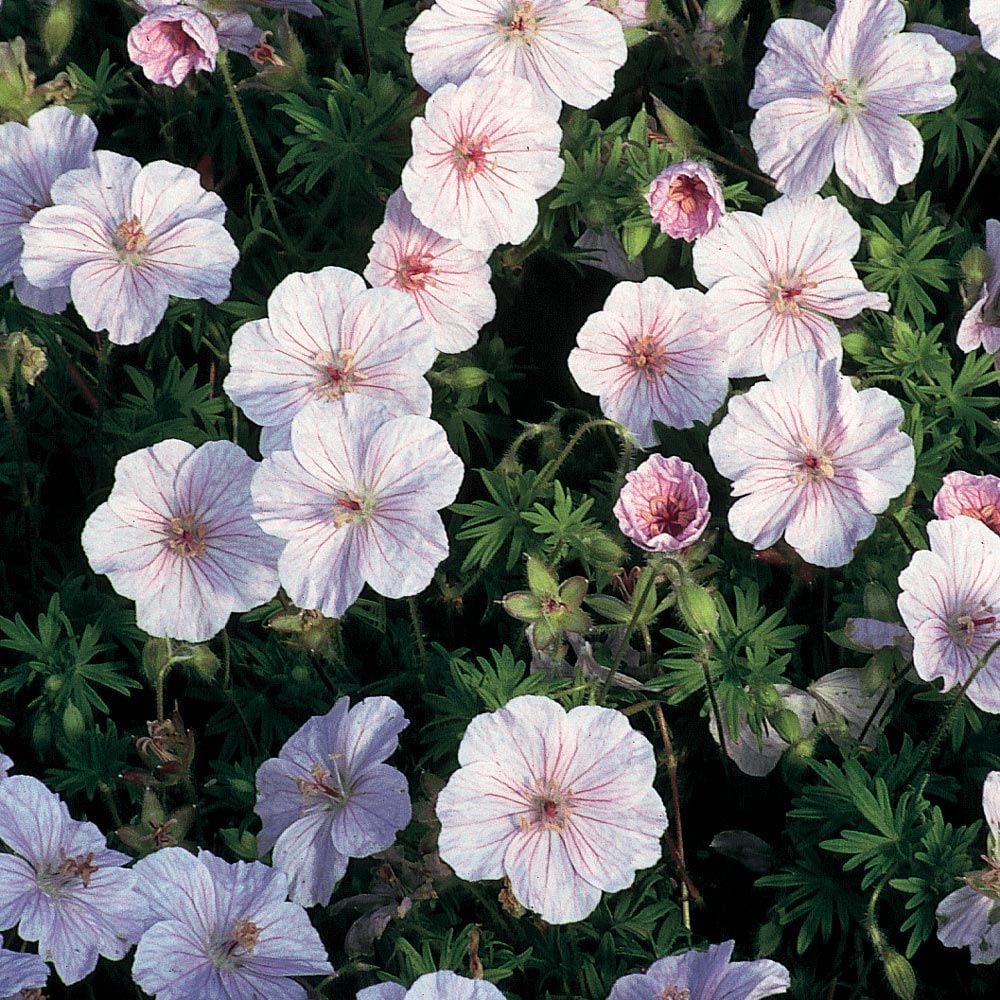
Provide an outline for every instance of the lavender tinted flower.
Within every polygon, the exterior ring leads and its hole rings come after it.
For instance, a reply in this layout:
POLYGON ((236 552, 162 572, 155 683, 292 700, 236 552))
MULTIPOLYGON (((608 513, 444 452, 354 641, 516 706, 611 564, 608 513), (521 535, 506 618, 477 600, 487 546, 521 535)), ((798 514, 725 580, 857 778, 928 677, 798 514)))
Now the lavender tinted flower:
POLYGON ((669 166, 654 179, 645 195, 650 208, 652 218, 662 231, 675 238, 691 242, 711 231, 725 212, 725 200, 718 180, 711 168, 695 161, 686 160, 669 166))
POLYGON ((258 862, 229 864, 203 849, 197 857, 180 847, 167 847, 137 862, 138 887, 148 901, 153 920, 139 942, 133 965, 133 978, 141 988, 159 1000, 191 1000, 196 997, 232 1000, 305 1000, 306 989, 290 977, 332 974, 322 942, 301 905, 287 901, 287 876, 258 862))
POLYGON ((389 848, 412 816, 406 776, 383 761, 398 747, 398 734, 408 723, 400 706, 389 697, 368 698, 351 708, 347 697, 340 699, 326 715, 312 717, 283 745, 278 758, 267 759, 258 770, 256 811, 264 824, 256 843, 262 856, 273 849, 274 866, 288 874, 290 899, 305 906, 327 904, 351 857, 364 857, 389 848))
POLYGON ((408 990, 400 984, 384 983, 360 990, 357 995, 357 1000, 502 1000, 503 995, 497 987, 487 981, 465 978, 449 970, 421 975, 408 990))
POLYGON ((0 948, 0 996, 9 1000, 22 1000, 24 990, 37 990, 45 986, 50 972, 49 966, 39 955, 12 951, 0 948))
POLYGON ((0 930, 17 926, 21 939, 38 942, 40 956, 52 962, 58 975, 66 985, 79 982, 95 968, 99 954, 113 960, 121 959, 142 933, 147 913, 144 901, 136 892, 136 872, 120 867, 132 860, 127 855, 108 849, 104 835, 92 823, 74 821, 58 796, 32 777, 15 774, 0 781, 0 838, 11 853, 0 854, 0 930))

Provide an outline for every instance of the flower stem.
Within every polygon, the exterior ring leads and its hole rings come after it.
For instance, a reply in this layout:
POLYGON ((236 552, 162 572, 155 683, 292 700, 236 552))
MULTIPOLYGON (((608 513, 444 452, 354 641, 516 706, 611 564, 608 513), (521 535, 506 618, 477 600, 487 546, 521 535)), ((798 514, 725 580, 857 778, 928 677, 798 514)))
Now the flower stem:
POLYGON ((780 0, 770 0, 770 5, 773 17, 776 20, 781 18, 782 16, 780 0))
POLYGON ((412 628, 415 641, 422 670, 426 673, 428 665, 428 653, 423 633, 423 629, 418 607, 414 597, 408 597, 407 602, 409 609, 412 628))
POLYGON ((229 98, 241 130, 247 150, 253 163, 260 182, 268 209, 274 223, 276 232, 289 249, 293 249, 293 244, 284 228, 279 216, 274 197, 269 184, 238 93, 232 75, 228 60, 228 55, 224 50, 219 52, 217 61, 222 73, 229 98))
POLYGON ((594 429, 602 427, 608 427, 614 430, 624 441, 628 442, 628 431, 618 422, 605 418, 599 418, 585 422, 572 434, 560 454, 543 469, 534 485, 534 490, 536 494, 553 480, 556 474, 586 433, 594 429))
POLYGON ((633 592, 634 605, 631 617, 601 690, 600 698, 602 702, 606 699, 614 679, 625 656, 638 619, 655 582, 656 574, 655 569, 651 566, 646 566, 641 590, 633 592))
POLYGON ((730 764, 725 723, 723 719, 714 688, 707 656, 701 656, 701 664, 712 709, 719 735, 719 740, 723 764, 727 779, 731 778, 730 764))
POLYGON ((1000 128, 998 128, 983 154, 972 177, 963 194, 950 220, 953 224, 960 217, 974 188, 1000 143, 1000 128))

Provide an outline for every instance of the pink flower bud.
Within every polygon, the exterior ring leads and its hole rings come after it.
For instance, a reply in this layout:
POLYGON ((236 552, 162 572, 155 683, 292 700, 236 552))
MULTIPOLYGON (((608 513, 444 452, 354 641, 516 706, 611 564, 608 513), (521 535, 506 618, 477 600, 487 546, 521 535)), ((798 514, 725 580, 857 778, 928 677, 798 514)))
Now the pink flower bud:
POLYGON ((652 183, 646 195, 654 222, 670 236, 691 242, 712 230, 725 212, 724 197, 717 178, 709 168, 695 161, 687 160, 667 167, 652 183))
POLYGON ((191 71, 215 70, 219 42, 215 26, 206 14, 186 6, 173 5, 153 9, 128 33, 127 46, 130 58, 141 67, 148 80, 174 87, 179 86, 191 71))

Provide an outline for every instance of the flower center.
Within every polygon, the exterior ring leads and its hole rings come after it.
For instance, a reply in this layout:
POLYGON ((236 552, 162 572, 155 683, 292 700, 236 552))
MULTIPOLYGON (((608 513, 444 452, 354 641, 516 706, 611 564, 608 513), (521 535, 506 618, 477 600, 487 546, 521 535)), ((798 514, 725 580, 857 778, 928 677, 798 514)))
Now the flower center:
POLYGON ((523 0, 512 8, 505 18, 497 23, 497 29, 507 40, 529 45, 538 35, 540 20, 535 11, 534 4, 531 0, 523 0))
POLYGON ((330 809, 344 805, 348 798, 348 791, 337 764, 337 755, 329 755, 330 767, 320 762, 314 763, 310 770, 311 778, 296 778, 295 783, 304 801, 301 811, 302 816, 315 807, 330 809))
POLYGON ((134 266, 140 263, 143 255, 148 248, 149 240, 138 217, 134 215, 129 219, 122 221, 114 232, 113 244, 120 261, 134 266))
POLYGON ((481 135, 462 138, 453 146, 453 155, 456 166, 460 173, 468 177, 473 177, 489 167, 488 152, 491 146, 491 140, 489 136, 482 134, 481 135))
POLYGON ((856 117, 865 106, 865 89, 862 81, 845 78, 841 78, 834 80, 824 79, 822 94, 827 103, 828 111, 837 114, 841 121, 846 121, 856 117))
POLYGON ((831 457, 820 449, 806 445, 802 456, 798 464, 794 468, 794 479, 800 486, 811 482, 813 483, 834 478, 835 470, 831 457))
POLYGON ((93 862, 93 851, 78 857, 69 857, 61 849, 62 862, 56 869, 44 868, 37 873, 36 880, 38 886, 44 893, 53 898, 61 898, 77 888, 77 879, 84 890, 89 887, 93 874, 100 869, 93 862))
POLYGON ((208 530, 205 525, 196 522, 193 514, 173 518, 168 524, 168 546, 179 555, 185 558, 201 556, 206 550, 205 538, 208 530))
POLYGON ((1000 511, 994 504, 988 504, 977 508, 962 508, 959 512, 960 515, 973 518, 980 521, 996 533, 1000 535, 1000 511))
POLYGON ((667 352, 656 338, 651 333, 632 340, 630 347, 630 353, 627 357, 627 364, 644 375, 651 382, 662 376, 667 368, 668 360, 667 352))
POLYGON ((707 187, 701 179, 685 175, 680 175, 672 180, 668 188, 667 196, 670 201, 678 204, 682 212, 686 215, 691 215, 697 210, 699 206, 711 200, 707 187))
POLYGON ((19 994, 20 1000, 47 1000, 47 996, 41 988, 29 988, 27 989, 23 989, 19 994))
POLYGON ((664 989, 659 995, 658 1000, 690 1000, 690 989, 687 987, 683 987, 676 984, 672 984, 664 989))
MULTIPOLYGON (((982 857, 989 867, 983 870, 968 873, 962 877, 967 885, 977 892, 1000 902, 1000 863, 988 856, 984 855, 982 857)), ((995 922, 993 917, 995 910, 990 913, 991 923, 995 922)))
POLYGON ((404 257, 397 268, 396 274, 398 285, 402 289, 410 292, 422 290, 428 285, 437 285, 434 275, 435 270, 432 256, 415 254, 404 257))
POLYGON ((975 610, 966 610, 957 615, 950 627, 949 632, 953 640, 966 647, 971 646, 976 638, 977 630, 983 629, 987 634, 991 634, 994 630, 997 620, 992 607, 984 606, 975 610))
POLYGON ((181 20, 170 22, 161 22, 161 30, 171 50, 179 55, 188 57, 198 54, 201 50, 196 40, 187 33, 181 20))
POLYGON ((342 496, 335 498, 331 510, 335 526, 339 528, 368 520, 374 511, 374 502, 361 495, 351 492, 347 492, 342 496))
POLYGON ((768 289, 771 305, 775 312, 781 315, 787 314, 797 317, 802 315, 802 306, 799 300, 806 290, 817 288, 819 283, 809 280, 805 272, 801 270, 794 275, 790 276, 785 272, 774 276, 768 284, 768 289))
POLYGON ((659 495, 651 498, 647 509, 641 515, 646 531, 651 537, 664 534, 676 537, 691 524, 695 517, 695 510, 674 495, 659 495))
POLYGON ((317 397, 331 401, 341 398, 345 393, 356 390, 358 383, 364 380, 364 374, 354 367, 354 354, 350 351, 339 351, 335 352, 323 351, 315 355, 312 362, 319 374, 319 379, 312 389, 317 397))
POLYGON ((252 955, 260 937, 260 929, 251 919, 239 918, 234 921, 229 934, 208 949, 213 964, 220 969, 235 969, 243 965, 247 956, 252 955))
POLYGON ((536 779, 533 786, 524 788, 524 793, 528 803, 529 816, 519 816, 519 824, 524 832, 533 832, 550 831, 561 832, 569 822, 573 809, 573 789, 562 789, 550 780, 536 779))

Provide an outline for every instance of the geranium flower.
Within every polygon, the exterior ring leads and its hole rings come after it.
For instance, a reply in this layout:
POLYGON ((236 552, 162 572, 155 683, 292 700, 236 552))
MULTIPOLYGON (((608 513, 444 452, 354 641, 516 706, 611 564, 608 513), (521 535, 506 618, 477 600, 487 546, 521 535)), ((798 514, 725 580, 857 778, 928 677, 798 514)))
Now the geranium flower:
POLYGON ((884 648, 895 647, 907 662, 912 659, 913 640, 908 630, 899 624, 871 618, 849 618, 845 624, 845 635, 851 643, 863 649, 874 651, 884 648))
POLYGON ((573 248, 587 252, 578 258, 579 262, 587 266, 604 271, 621 280, 642 282, 646 277, 641 256, 629 261, 622 243, 616 232, 610 229, 596 230, 588 227, 573 245, 573 248))
POLYGON ((258 770, 256 811, 264 824, 256 843, 262 856, 273 849, 273 864, 290 878, 289 897, 304 906, 329 903, 335 885, 343 877, 350 857, 365 857, 393 846, 397 833, 410 822, 411 808, 406 777, 383 761, 398 748, 398 734, 408 723, 399 704, 387 697, 367 698, 349 710, 349 698, 343 697, 324 716, 313 716, 283 745, 278 758, 267 759, 258 770))
POLYGON ((21 263, 23 244, 21 228, 39 209, 51 205, 50 191, 55 179, 67 171, 88 166, 92 160, 97 128, 87 116, 74 114, 65 107, 55 106, 41 110, 31 116, 26 126, 14 121, 0 125, 0 285, 13 280, 17 295, 23 304, 47 314, 61 313, 70 300, 69 287, 36 288, 24 278, 21 263))
POLYGON ((321 941, 302 906, 286 900, 289 885, 285 874, 257 862, 228 863, 201 849, 197 857, 180 847, 166 847, 137 862, 138 887, 147 900, 154 920, 139 941, 133 965, 133 979, 143 990, 160 1000, 225 997, 229 1000, 259 1000, 264 997, 298 1000, 307 996, 305 988, 289 977, 331 974, 333 970, 321 941))
POLYGON ((281 544, 261 531, 251 516, 250 481, 258 465, 238 446, 226 441, 207 442, 198 448, 178 440, 168 440, 125 456, 116 465, 114 486, 108 499, 90 516, 83 530, 82 545, 94 572, 106 574, 117 593, 136 601, 136 624, 150 635, 201 643, 224 628, 232 611, 246 611, 269 600, 278 589, 276 566, 281 544))
POLYGON ((391 983, 383 983, 360 990, 357 994, 357 1000, 501 1000, 504 996, 496 986, 484 980, 464 978, 449 970, 421 975, 409 989, 399 984, 391 983))
POLYGON ((714 230, 696 242, 692 252, 696 278, 709 289, 705 308, 718 318, 720 332, 728 338, 730 377, 754 376, 769 372, 790 356, 809 349, 840 362, 842 355, 841 337, 832 318, 851 318, 866 308, 888 311, 890 303, 886 294, 867 291, 850 262, 860 247, 861 229, 837 199, 814 196, 798 201, 784 197, 766 206, 761 217, 742 211, 726 214, 714 230))
POLYGON ((695 161, 687 160, 669 166, 654 179, 645 195, 654 223, 671 237, 692 242, 713 229, 725 212, 725 200, 717 178, 711 169, 695 161))
POLYGON ((64 984, 77 983, 95 969, 100 954, 115 961, 122 958, 141 934, 146 916, 145 902, 136 892, 136 872, 120 867, 132 861, 129 856, 107 848, 105 837, 93 823, 74 821, 60 797, 30 776, 16 775, 0 780, 0 838, 11 853, 0 853, 0 930, 17 926, 21 939, 38 942, 40 956, 52 962, 64 984))
POLYGON ((746 394, 731 399, 727 415, 709 436, 709 450, 719 472, 733 481, 733 495, 739 498, 729 512, 729 526, 735 536, 760 550, 772 546, 782 535, 804 560, 818 566, 836 567, 848 563, 858 542, 872 534, 878 514, 909 485, 914 473, 913 441, 898 429, 904 414, 898 401, 880 389, 855 390, 849 379, 839 374, 837 362, 806 351, 782 363, 768 381, 755 384, 746 394))
MULTIPOLYGON (((740 708, 738 724, 738 738, 734 741, 727 729, 726 736, 726 753, 742 772, 750 776, 763 777, 772 772, 790 745, 765 719, 759 737, 751 728, 745 711, 740 708)), ((802 736, 806 736, 814 727, 813 715, 815 704, 813 697, 806 692, 786 684, 776 684, 775 688, 781 698, 782 708, 794 712, 799 721, 802 736)), ((709 730, 714 740, 721 745, 717 722, 714 713, 709 718, 709 730)))
POLYGON ((994 0, 970 0, 969 17, 980 30, 983 48, 993 57, 1000 59, 1000 12, 994 0))
POLYGON ((637 27, 643 24, 648 20, 647 7, 647 0, 589 0, 590 4, 601 8, 616 16, 624 28, 637 27))
POLYGON ((127 39, 128 54, 132 61, 142 69, 146 78, 155 83, 178 87, 191 72, 214 71, 220 44, 216 28, 209 16, 196 7, 174 3, 161 3, 156 0, 138 0, 140 6, 148 12, 129 32, 127 39))
MULTIPOLYGON (((904 622, 914 638, 914 666, 919 676, 928 682, 942 677, 944 692, 967 680, 979 660, 1000 637, 997 614, 1000 609, 1000 538, 979 521, 965 516, 930 522, 926 528, 932 549, 916 552, 898 578, 902 592, 897 602, 904 622)), ((966 690, 970 701, 985 712, 1000 713, 1000 655, 996 650, 966 690)))
POLYGON ((340 619, 367 583, 385 597, 396 598, 419 593, 431 582, 435 568, 448 554, 448 540, 438 510, 454 501, 464 473, 462 463, 449 446, 443 428, 424 416, 387 417, 373 400, 357 394, 346 401, 338 420, 332 423, 322 402, 309 404, 293 421, 290 451, 276 451, 266 458, 251 484, 255 507, 253 516, 264 530, 287 541, 278 563, 279 580, 295 604, 340 619))
POLYGON ((881 733, 894 695, 884 687, 873 691, 866 691, 865 684, 866 671, 858 668, 842 668, 826 674, 809 684, 806 689, 815 701, 814 713, 817 724, 835 721, 844 723, 850 736, 856 740, 861 740, 863 731, 868 742, 881 733))
POLYGON ((936 911, 938 925, 937 936, 942 943, 949 947, 970 947, 971 964, 991 964, 1000 958, 1000 772, 992 771, 986 777, 983 788, 983 809, 990 832, 987 857, 988 869, 965 874, 966 885, 945 897, 939 904, 936 911))
POLYGON ((676 457, 668 457, 657 454, 644 461, 635 471, 629 472, 614 509, 622 533, 640 547, 648 551, 677 551, 690 546, 701 537, 709 520, 709 496, 706 480, 689 464, 676 457))
MULTIPOLYGON (((419 15, 407 32, 404 46, 412 56, 411 67, 416 82, 432 93, 448 83, 460 84, 472 76, 494 73, 503 78, 525 79, 537 96, 537 104, 558 116, 561 101, 578 108, 589 108, 613 93, 615 71, 626 63, 627 49, 621 24, 614 16, 581 0, 441 0, 419 15)), ((519 100, 515 91, 504 99, 516 110, 519 100)))
POLYGON ((463 737, 458 756, 460 767, 438 795, 436 810, 441 824, 439 855, 464 880, 509 878, 514 898, 552 924, 562 924, 584 919, 597 907, 603 891, 615 892, 633 885, 636 870, 656 864, 661 855, 660 839, 667 824, 664 805, 652 785, 656 767, 652 745, 619 712, 595 706, 580 706, 567 713, 556 701, 538 696, 518 696, 502 709, 473 718, 463 737))
POLYGON ((705 297, 695 289, 676 289, 658 276, 639 283, 622 282, 614 287, 601 311, 590 316, 577 336, 577 346, 569 353, 569 369, 581 390, 599 396, 603 415, 628 427, 642 448, 657 444, 654 419, 672 428, 690 428, 696 420, 708 423, 725 398, 728 390, 725 338, 719 335, 705 305, 705 297))
POLYGON ((977 476, 963 471, 956 471, 945 476, 941 487, 934 498, 933 509, 937 518, 944 520, 960 516, 970 517, 982 522, 995 533, 1000 535, 1000 478, 990 475, 977 476))
POLYGON ((495 74, 471 78, 459 86, 445 84, 428 99, 424 116, 412 122, 412 155, 402 171, 402 186, 414 214, 425 226, 474 250, 490 251, 501 243, 520 243, 530 235, 539 217, 536 199, 554 187, 565 169, 560 154, 561 131, 553 115, 537 106, 530 84, 515 77, 495 74))
POLYGON ((854 193, 884 204, 894 199, 899 186, 913 180, 920 166, 924 145, 917 128, 902 117, 939 110, 956 101, 956 92, 949 82, 956 69, 955 59, 929 34, 901 33, 907 12, 898 0, 837 0, 837 10, 825 31, 806 21, 782 18, 773 23, 764 41, 768 51, 758 66, 749 104, 758 112, 749 131, 762 169, 775 180, 778 190, 797 199, 818 192, 833 170, 854 193))
POLYGON ((659 959, 643 974, 633 974, 620 978, 614 985, 607 1000, 754 1000, 786 993, 790 987, 790 974, 784 966, 767 959, 731 962, 735 942, 731 940, 718 945, 710 945, 707 951, 690 950, 678 955, 659 959))
POLYGON ((0 948, 0 996, 13 1000, 22 1000, 26 996, 22 991, 39 991, 46 985, 49 975, 49 967, 39 955, 28 953, 22 953, 0 948))
POLYGON ((411 413, 431 415, 431 388, 423 376, 437 357, 431 329, 423 322, 418 308, 406 294, 390 288, 368 289, 359 275, 336 266, 316 272, 291 274, 278 284, 268 300, 268 319, 247 323, 236 330, 230 352, 230 371, 223 384, 225 392, 255 422, 265 427, 260 446, 263 452, 289 449, 292 418, 310 401, 320 401, 327 409, 327 420, 333 420, 347 399, 361 395, 373 398, 388 415, 411 413))
POLYGON ((988 353, 1000 352, 1000 221, 990 219, 985 222, 986 250, 992 264, 991 274, 984 283, 976 302, 963 318, 958 331, 956 343, 961 350, 970 352, 982 346, 988 353))
POLYGON ((119 344, 136 343, 153 334, 167 307, 169 295, 221 303, 229 294, 231 273, 240 256, 234 242, 223 226, 226 206, 216 194, 203 190, 196 171, 160 160, 142 167, 135 159, 106 151, 97 151, 91 168, 68 171, 56 180, 51 189, 53 207, 43 208, 21 229, 24 242, 22 265, 27 281, 44 289, 69 285, 73 302, 90 330, 108 330, 110 341, 119 344))
POLYGON ((472 250, 455 240, 445 238, 422 224, 414 215, 403 191, 398 189, 387 201, 384 223, 375 231, 364 276, 372 286, 387 286, 403 291, 413 299, 425 321, 432 328, 436 350, 448 353, 461 352, 473 346, 483 325, 494 317, 496 309, 496 298, 490 286, 489 253, 472 250))

